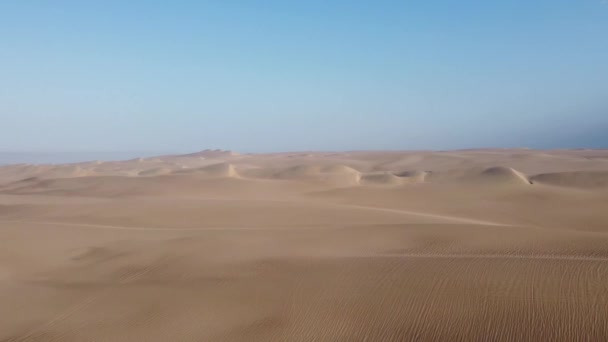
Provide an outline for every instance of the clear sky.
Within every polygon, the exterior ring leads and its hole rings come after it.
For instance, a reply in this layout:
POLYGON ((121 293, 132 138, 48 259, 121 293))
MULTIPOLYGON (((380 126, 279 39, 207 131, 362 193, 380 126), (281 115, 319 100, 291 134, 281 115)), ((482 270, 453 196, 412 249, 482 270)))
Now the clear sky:
POLYGON ((608 3, 604 0, 456 0, 310 0, 124 1, 0 0, 0 151, 137 151, 186 152, 209 148, 221 148, 247 152, 299 150, 410 149, 452 149, 478 147, 608 147, 608 3))

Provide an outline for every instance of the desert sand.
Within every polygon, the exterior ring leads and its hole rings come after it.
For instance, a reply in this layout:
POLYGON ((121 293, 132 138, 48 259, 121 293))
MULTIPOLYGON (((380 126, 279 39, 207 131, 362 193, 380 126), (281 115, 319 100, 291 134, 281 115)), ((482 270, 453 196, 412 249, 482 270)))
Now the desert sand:
POLYGON ((221 150, 111 162, 88 162, 60 165, 7 165, 0 168, 0 341, 608 341, 608 150, 577 150, 483 149, 479 150, 443 151, 240 154, 221 150))

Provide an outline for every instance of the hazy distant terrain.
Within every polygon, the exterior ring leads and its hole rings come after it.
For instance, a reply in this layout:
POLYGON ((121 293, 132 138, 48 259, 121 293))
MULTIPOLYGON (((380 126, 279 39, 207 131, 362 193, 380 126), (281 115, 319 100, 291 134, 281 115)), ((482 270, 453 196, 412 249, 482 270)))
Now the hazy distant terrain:
POLYGON ((152 156, 156 153, 146 152, 63 152, 48 152, 44 153, 26 152, 12 152, 0 151, 0 166, 5 165, 23 163, 29 163, 38 164, 51 163, 55 164, 64 163, 73 163, 94 160, 102 160, 106 161, 124 159, 128 159, 143 156, 152 156))
POLYGON ((543 341, 608 341, 608 150, 483 149, 454 151, 366 152, 243 154, 219 150, 116 161, 94 161, 66 164, 14 164, 0 167, 0 318, 0 341, 543 341))

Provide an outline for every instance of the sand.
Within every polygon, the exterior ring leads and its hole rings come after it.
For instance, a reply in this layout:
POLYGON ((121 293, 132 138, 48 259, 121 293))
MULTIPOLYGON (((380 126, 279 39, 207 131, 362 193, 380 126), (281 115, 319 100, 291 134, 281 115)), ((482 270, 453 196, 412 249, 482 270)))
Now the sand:
POLYGON ((589 341, 608 341, 608 150, 539 151, 524 149, 445 151, 240 154, 218 149, 190 154, 110 162, 87 162, 65 165, 11 165, 0 169, 0 341, 589 341))

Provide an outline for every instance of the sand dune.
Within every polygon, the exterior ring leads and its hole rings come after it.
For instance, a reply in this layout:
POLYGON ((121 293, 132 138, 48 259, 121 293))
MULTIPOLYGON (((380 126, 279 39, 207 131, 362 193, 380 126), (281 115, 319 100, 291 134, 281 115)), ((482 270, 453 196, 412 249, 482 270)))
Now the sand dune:
POLYGON ((321 172, 321 167, 314 165, 296 165, 298 166, 291 167, 280 171, 275 174, 275 177, 283 179, 299 178, 308 177, 313 177, 318 176, 321 172))
POLYGON ((305 180, 321 181, 334 186, 353 186, 359 183, 360 176, 360 172, 348 166, 338 164, 330 165, 316 165, 298 165, 276 170, 270 169, 257 173, 264 178, 271 179, 286 180, 307 181, 305 180))
POLYGON ((536 175, 531 178, 533 182, 551 185, 585 188, 604 188, 608 187, 608 171, 581 171, 577 172, 548 173, 536 175))
POLYGON ((608 341, 608 217, 606 213, 608 152, 596 150, 551 151, 493 149, 432 152, 316 152, 243 155, 220 150, 122 161, 57 165, 13 165, 0 167, 0 315, 0 341, 498 341, 608 341))
POLYGON ((403 184, 403 179, 391 173, 385 172, 381 172, 379 173, 370 173, 366 174, 361 177, 361 184, 370 185, 368 184, 379 185, 398 185, 403 184))
POLYGON ((531 185, 531 182, 526 175, 519 171, 509 167, 493 166, 488 168, 481 167, 463 168, 444 170, 432 173, 429 177, 429 181, 437 183, 459 183, 472 185, 491 186, 507 186, 509 187, 527 185, 531 185))
POLYGON ((157 168, 153 168, 140 171, 136 174, 139 176, 152 176, 165 175, 171 173, 172 171, 171 169, 164 167, 155 167, 157 168))
POLYGON ((201 175, 209 177, 239 177, 234 165, 227 163, 219 163, 199 168, 191 169, 183 169, 177 170, 172 173, 177 174, 194 174, 201 175))
POLYGON ((342 175, 357 174, 360 172, 355 169, 351 167, 344 165, 336 164, 334 165, 330 165, 322 167, 320 170, 321 173, 344 174, 342 175))
POLYGON ((512 168, 500 167, 492 167, 485 170, 479 174, 478 180, 481 182, 487 182, 497 184, 517 185, 526 184, 531 184, 527 176, 520 172, 512 168))

